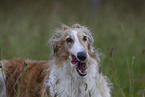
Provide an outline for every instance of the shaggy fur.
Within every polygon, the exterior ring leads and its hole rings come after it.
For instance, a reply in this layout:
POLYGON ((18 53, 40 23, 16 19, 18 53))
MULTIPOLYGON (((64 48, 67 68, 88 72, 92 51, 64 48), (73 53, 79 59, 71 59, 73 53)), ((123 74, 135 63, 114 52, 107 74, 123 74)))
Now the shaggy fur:
POLYGON ((50 64, 46 61, 36 61, 27 59, 19 58, 13 58, 13 59, 2 61, 0 62, 3 64, 4 72, 6 76, 5 79, 6 87, 6 91, 7 97, 41 97, 41 91, 43 84, 43 80, 46 75, 46 71, 49 65, 47 64, 50 64))
MULTIPOLYGON (((67 25, 62 25, 62 29, 57 30, 55 34, 50 41, 51 47, 52 47, 53 55, 52 59, 48 62, 44 61, 36 61, 27 59, 19 58, 14 58, 10 60, 0 61, 3 65, 4 72, 5 78, 1 79, 0 82, 4 88, 5 86, 6 87, 6 91, 7 97, 17 97, 15 96, 24 97, 110 97, 110 89, 107 77, 103 76, 103 74, 99 72, 99 55, 96 51, 92 45, 94 41, 92 36, 89 30, 85 27, 78 24, 76 24, 71 27, 65 26, 67 25), (87 75, 83 76, 80 76, 76 70, 78 65, 72 63, 72 55, 76 56, 77 57, 76 53, 80 52, 78 51, 84 51, 87 55, 87 57, 85 61, 87 75), (67 43, 67 38, 70 37, 74 40, 73 41, 72 43, 67 43), (87 39, 85 42, 83 39, 84 35, 85 37, 86 35, 87 39), (5 79, 5 84, 4 82, 5 79)), ((3 93, 4 89, 5 88, 0 89, 0 95, 2 95, 1 90, 3 93)))

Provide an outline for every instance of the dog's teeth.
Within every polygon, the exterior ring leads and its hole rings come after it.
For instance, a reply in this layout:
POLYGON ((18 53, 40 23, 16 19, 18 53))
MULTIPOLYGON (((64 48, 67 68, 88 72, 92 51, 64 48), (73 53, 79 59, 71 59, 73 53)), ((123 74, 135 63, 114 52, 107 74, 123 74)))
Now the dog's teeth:
POLYGON ((84 64, 82 64, 83 70, 86 70, 86 65, 84 64))

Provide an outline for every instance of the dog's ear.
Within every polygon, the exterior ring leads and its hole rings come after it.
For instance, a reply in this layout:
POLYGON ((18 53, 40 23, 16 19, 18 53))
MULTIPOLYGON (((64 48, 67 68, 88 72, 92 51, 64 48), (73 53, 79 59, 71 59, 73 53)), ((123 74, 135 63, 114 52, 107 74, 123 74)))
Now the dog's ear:
POLYGON ((51 42, 50 47, 51 45, 52 50, 52 54, 54 57, 56 50, 56 46, 54 42, 51 42))
POLYGON ((91 46, 94 42, 94 40, 91 34, 89 35, 88 36, 88 41, 90 45, 91 43, 91 46))
POLYGON ((57 42, 54 46, 53 44, 53 51, 52 49, 53 55, 54 56, 61 56, 66 57, 70 54, 67 52, 67 50, 64 45, 63 43, 65 42, 59 41, 61 42, 57 42))
POLYGON ((99 49, 97 50, 95 50, 93 46, 91 45, 93 44, 89 44, 88 47, 88 52, 91 57, 97 60, 97 62, 100 62, 100 57, 102 54, 102 52, 101 54, 99 49))
POLYGON ((57 31, 49 41, 50 45, 52 49, 52 54, 55 56, 59 49, 59 45, 58 47, 59 43, 58 43, 61 39, 61 32, 59 31, 57 31))
POLYGON ((76 24, 72 25, 72 28, 81 28, 81 25, 79 24, 76 24))
POLYGON ((56 55, 56 51, 57 49, 55 43, 52 47, 52 55, 55 56, 56 55))
POLYGON ((94 50, 92 45, 90 44, 88 44, 88 52, 90 56, 94 56, 94 50))
POLYGON ((95 58, 96 56, 96 52, 94 50, 93 44, 94 40, 91 34, 90 36, 89 34, 88 39, 88 52, 91 57, 95 58))
POLYGON ((62 24, 63 31, 64 30, 66 30, 70 28, 70 27, 64 24, 62 24))
POLYGON ((53 43, 52 45, 51 43, 52 51, 53 56, 57 55, 59 53, 61 46, 59 43, 53 43))

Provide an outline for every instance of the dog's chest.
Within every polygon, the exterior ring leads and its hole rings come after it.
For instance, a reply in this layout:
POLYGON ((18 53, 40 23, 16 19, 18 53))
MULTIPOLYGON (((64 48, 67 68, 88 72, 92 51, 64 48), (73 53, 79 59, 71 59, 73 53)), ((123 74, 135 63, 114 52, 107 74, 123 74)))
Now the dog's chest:
POLYGON ((56 97, 54 96, 59 97, 88 97, 89 92, 88 87, 87 81, 85 82, 84 80, 72 77, 73 76, 68 73, 67 74, 62 71, 60 70, 58 68, 57 72, 54 70, 56 69, 52 70, 51 70, 49 79, 48 80, 46 85, 50 87, 50 93, 52 97, 56 97), (61 72, 58 73, 58 71, 61 71, 61 72))
POLYGON ((74 68, 68 66, 71 66, 67 64, 64 64, 63 67, 56 67, 55 64, 53 68, 51 68, 49 78, 48 78, 46 83, 46 87, 49 87, 50 91, 50 95, 53 97, 102 97, 100 93, 100 91, 96 83, 98 78, 95 72, 93 70, 92 68, 94 68, 92 64, 92 67, 88 68, 88 73, 86 78, 83 78, 76 76, 76 72, 74 68), (92 71, 94 72, 92 73, 91 73, 92 71))

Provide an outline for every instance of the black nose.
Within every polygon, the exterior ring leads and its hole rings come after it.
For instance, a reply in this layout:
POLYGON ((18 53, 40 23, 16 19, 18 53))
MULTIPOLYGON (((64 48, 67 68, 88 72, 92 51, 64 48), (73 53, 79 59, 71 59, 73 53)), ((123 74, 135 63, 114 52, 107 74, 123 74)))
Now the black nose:
POLYGON ((86 53, 84 52, 79 52, 77 53, 77 57, 80 61, 84 61, 87 57, 86 53))

